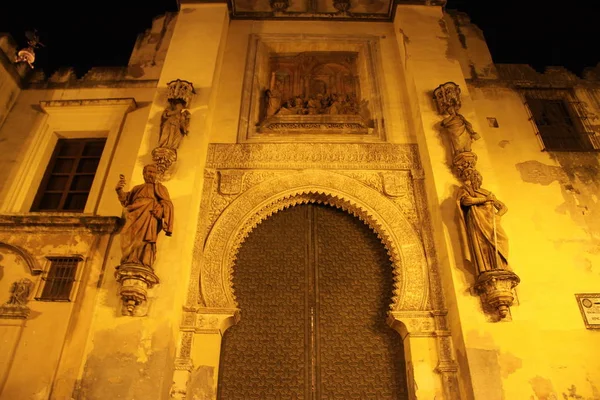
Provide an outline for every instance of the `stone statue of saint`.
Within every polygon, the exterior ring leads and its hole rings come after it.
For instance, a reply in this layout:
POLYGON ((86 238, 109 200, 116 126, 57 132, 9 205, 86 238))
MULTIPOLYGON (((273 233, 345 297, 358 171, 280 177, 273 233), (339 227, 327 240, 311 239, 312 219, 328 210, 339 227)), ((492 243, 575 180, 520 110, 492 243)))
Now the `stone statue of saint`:
POLYGON ((25 306, 28 300, 33 286, 33 282, 30 279, 24 278, 17 281, 12 284, 11 289, 10 297, 7 303, 14 306, 25 306))
POLYGON ((182 101, 176 99, 169 102, 169 106, 164 111, 161 117, 160 133, 159 140, 159 147, 173 150, 177 150, 183 137, 188 134, 190 114, 189 110, 185 109, 182 101))
POLYGON ((471 147, 472 141, 479 139, 480 135, 473 130, 471 123, 466 120, 462 115, 458 113, 454 107, 448 107, 447 110, 449 116, 444 119, 441 124, 449 133, 449 134, 453 149, 453 155, 456 156, 460 153, 465 152, 471 152, 471 147))
POLYGON ((34 284, 29 278, 23 278, 14 282, 13 282, 10 288, 10 296, 7 302, 1 305, 0 306, 0 318, 11 318, 24 319, 28 317, 30 310, 27 304, 31 293, 33 289, 34 284))
POLYGON ((276 78, 275 72, 272 72, 271 76, 270 85, 265 94, 266 98, 266 117, 269 117, 278 112, 282 105, 282 101, 281 82, 278 80, 276 78))
POLYGON ((458 200, 463 230, 468 246, 469 257, 474 264, 479 275, 487 271, 504 270, 510 270, 508 263, 508 239, 500 224, 500 217, 505 214, 508 210, 504 203, 496 199, 494 195, 488 190, 481 188, 482 178, 478 171, 471 169, 464 174, 464 186, 459 189, 458 200))
POLYGON ((122 255, 121 264, 136 264, 151 268, 154 263, 156 254, 156 242, 158 234, 164 229, 166 236, 171 236, 173 228, 174 216, 173 206, 167 188, 156 180, 158 171, 154 164, 144 166, 143 173, 145 183, 136 186, 128 192, 124 192, 123 189, 126 183, 122 174, 116 188, 117 195, 126 212, 126 221, 121 233, 121 241, 122 255))

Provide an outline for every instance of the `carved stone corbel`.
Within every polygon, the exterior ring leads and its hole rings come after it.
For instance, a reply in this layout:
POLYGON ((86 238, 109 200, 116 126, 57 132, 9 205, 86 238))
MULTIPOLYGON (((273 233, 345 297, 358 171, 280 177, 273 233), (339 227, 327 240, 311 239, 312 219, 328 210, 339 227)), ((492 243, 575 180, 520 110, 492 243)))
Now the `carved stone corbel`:
POLYGON ((160 176, 164 179, 166 173, 169 169, 177 160, 177 151, 169 148, 161 147, 157 147, 152 150, 151 156, 154 162, 158 169, 160 176))
POLYGON ((25 319, 29 317, 30 310, 27 304, 34 284, 29 278, 24 278, 14 282, 11 286, 9 299, 7 302, 0 306, 0 318, 19 319, 25 319))
POLYGON ((286 12, 286 11, 289 6, 289 0, 270 0, 270 6, 274 13, 282 13, 286 12))
POLYGON ((147 314, 147 290, 159 283, 159 279, 152 269, 143 265, 135 264, 121 264, 116 268, 115 275, 116 281, 121 284, 119 293, 122 300, 122 315, 137 316, 143 316, 147 314))
POLYGON ((514 273, 510 271, 500 270, 490 271, 480 274, 474 287, 476 291, 482 298, 483 303, 494 312, 497 312, 502 319, 508 315, 509 307, 513 304, 514 298, 513 289, 520 283, 520 278, 514 273))
POLYGON ((184 80, 178 79, 168 83, 168 92, 167 96, 169 104, 162 113, 158 146, 152 152, 153 161, 157 165, 160 176, 164 179, 168 170, 177 159, 177 150, 183 137, 188 134, 189 122, 191 114, 188 109, 195 91, 192 83, 184 80))
POLYGON ((350 0, 333 0, 333 5, 336 10, 341 14, 347 14, 351 7, 351 3, 350 0))

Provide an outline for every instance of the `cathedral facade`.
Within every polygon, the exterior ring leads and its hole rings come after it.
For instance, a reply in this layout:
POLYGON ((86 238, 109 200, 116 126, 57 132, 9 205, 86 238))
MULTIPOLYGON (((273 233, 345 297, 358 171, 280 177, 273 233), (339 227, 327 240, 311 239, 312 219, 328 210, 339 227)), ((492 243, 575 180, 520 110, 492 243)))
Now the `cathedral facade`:
POLYGON ((600 67, 589 69, 580 77, 556 66, 540 74, 527 65, 494 64, 481 31, 464 14, 446 11, 443 2, 236 0, 229 2, 180 1, 180 12, 157 17, 137 41, 127 67, 93 68, 80 79, 67 67, 47 78, 35 68, 35 41, 27 49, 16 48, 9 36, 0 36, 0 384, 0 399, 343 399, 502 400, 600 399, 600 67))

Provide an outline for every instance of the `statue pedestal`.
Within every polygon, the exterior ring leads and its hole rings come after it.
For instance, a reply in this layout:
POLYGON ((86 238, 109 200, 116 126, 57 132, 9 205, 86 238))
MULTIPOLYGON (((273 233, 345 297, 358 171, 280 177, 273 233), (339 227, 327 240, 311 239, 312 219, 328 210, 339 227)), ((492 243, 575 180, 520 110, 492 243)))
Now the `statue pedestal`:
POLYGON ((474 287, 476 292, 481 296, 484 307, 497 312, 501 319, 505 318, 508 314, 509 308, 513 303, 514 299, 514 295, 512 289, 519 284, 520 279, 514 272, 503 270, 498 270, 494 271, 488 271, 480 274, 474 287))
POLYGON ((5 304, 0 307, 0 318, 15 319, 27 319, 29 315, 30 311, 29 307, 25 305, 15 304, 5 304))
POLYGON ((119 294, 122 300, 122 315, 135 316, 146 316, 148 307, 147 302, 147 290, 159 283, 159 279, 152 269, 143 265, 137 264, 122 264, 117 267, 115 273, 115 277, 120 286, 119 294))
POLYGON ((466 177, 464 172, 469 169, 475 169, 477 161, 477 155, 473 152, 462 152, 455 155, 452 163, 455 173, 459 179, 464 181, 466 177))

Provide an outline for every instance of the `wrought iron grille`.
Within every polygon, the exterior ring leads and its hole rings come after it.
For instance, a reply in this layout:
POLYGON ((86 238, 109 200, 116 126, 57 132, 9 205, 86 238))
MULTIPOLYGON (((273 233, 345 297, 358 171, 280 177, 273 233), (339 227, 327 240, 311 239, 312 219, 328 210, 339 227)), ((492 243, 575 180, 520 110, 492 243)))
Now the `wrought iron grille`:
POLYGON ((530 113, 530 119, 533 123, 544 150, 553 151, 587 151, 600 150, 600 139, 595 133, 590 125, 589 119, 584 106, 575 96, 571 90, 563 89, 528 89, 523 91, 525 103, 530 113))
POLYGON ((70 297, 75 279, 77 267, 82 258, 78 256, 74 257, 49 257, 50 267, 46 276, 42 278, 43 282, 43 288, 41 294, 35 300, 44 301, 71 301, 70 297))

